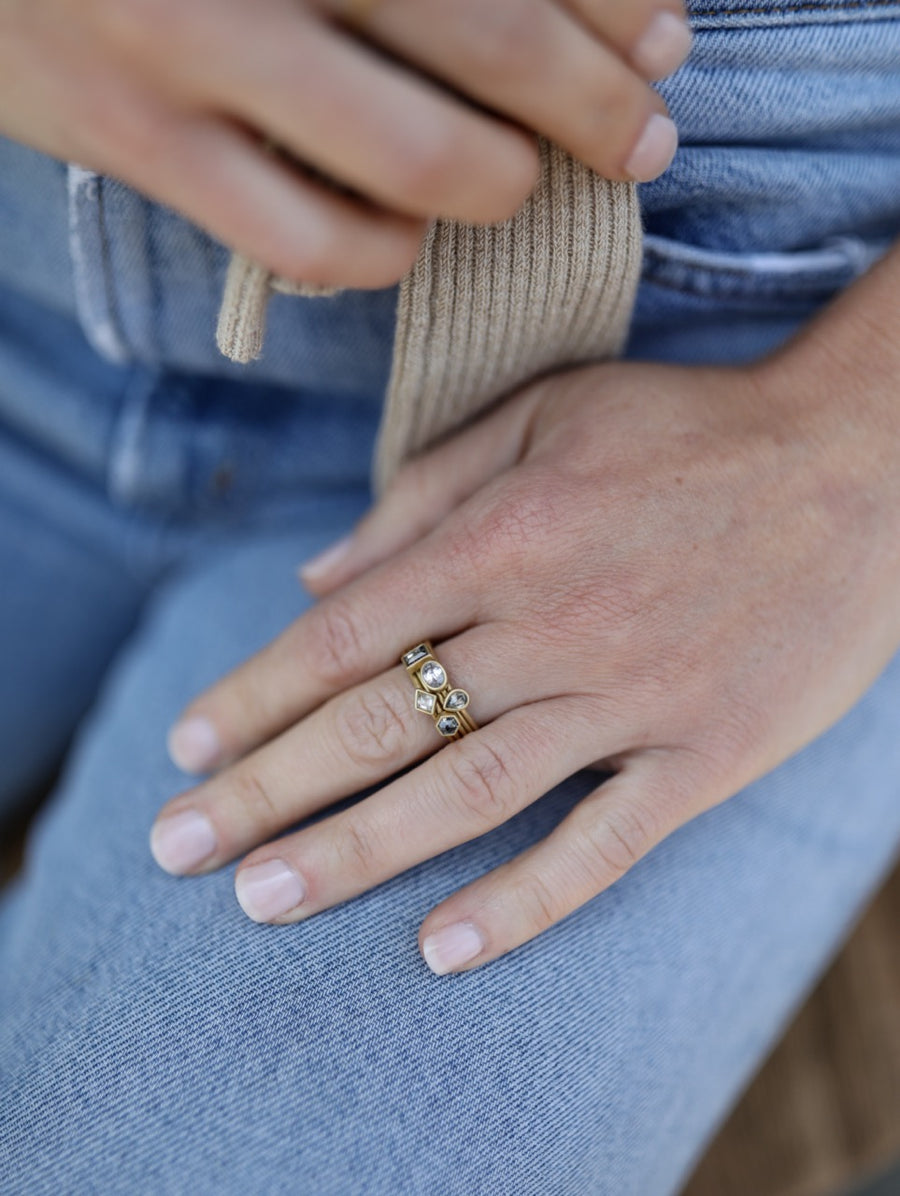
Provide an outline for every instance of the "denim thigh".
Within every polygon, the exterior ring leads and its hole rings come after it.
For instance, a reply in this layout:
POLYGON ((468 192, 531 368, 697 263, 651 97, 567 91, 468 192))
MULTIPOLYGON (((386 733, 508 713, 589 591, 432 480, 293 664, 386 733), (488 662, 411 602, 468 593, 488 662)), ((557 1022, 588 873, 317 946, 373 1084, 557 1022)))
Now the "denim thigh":
POLYGON ((175 879, 158 870, 146 842, 155 813, 183 782, 165 755, 165 730, 187 697, 272 635, 296 612, 296 536, 262 537, 182 575, 159 590, 142 628, 111 674, 73 753, 65 778, 30 842, 26 870, 0 907, 0 1180, 6 1193, 257 1192, 553 1196, 659 1196, 676 1190, 687 1167, 888 866, 900 831, 900 657, 838 725, 765 778, 673 835, 622 881, 533 942, 474 973, 438 978, 420 960, 415 940, 419 921, 445 895, 544 836, 596 779, 578 776, 499 828, 303 924, 265 927, 247 921, 233 898, 233 865, 202 879, 175 879))

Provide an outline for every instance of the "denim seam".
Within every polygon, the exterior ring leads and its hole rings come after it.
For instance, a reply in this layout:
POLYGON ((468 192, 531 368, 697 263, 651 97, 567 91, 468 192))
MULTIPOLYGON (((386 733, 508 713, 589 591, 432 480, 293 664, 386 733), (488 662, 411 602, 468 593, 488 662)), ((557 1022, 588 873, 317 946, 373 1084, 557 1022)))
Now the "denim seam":
POLYGON ((74 279, 78 319, 84 333, 93 347, 105 358, 120 363, 127 363, 132 356, 123 333, 113 298, 108 239, 103 210, 103 176, 71 163, 68 168, 69 247, 74 279))
POLYGON ((744 15, 761 16, 781 16, 796 13, 808 13, 812 14, 835 13, 883 8, 900 8, 896 0, 842 0, 837 4, 789 3, 776 6, 770 5, 754 5, 728 9, 717 8, 693 9, 690 16, 699 18, 716 17, 723 21, 732 16, 744 15))
POLYGON ((855 275, 850 274, 829 280, 818 279, 807 288, 785 290, 774 287, 755 290, 733 284, 736 280, 723 277, 708 278, 705 283, 694 277, 673 278, 664 271, 656 274, 651 266, 642 273, 642 281, 659 289, 706 298, 728 299, 736 302, 743 301, 754 305, 763 301, 774 301, 785 307, 803 306, 820 297, 828 297, 838 292, 855 280, 855 275))

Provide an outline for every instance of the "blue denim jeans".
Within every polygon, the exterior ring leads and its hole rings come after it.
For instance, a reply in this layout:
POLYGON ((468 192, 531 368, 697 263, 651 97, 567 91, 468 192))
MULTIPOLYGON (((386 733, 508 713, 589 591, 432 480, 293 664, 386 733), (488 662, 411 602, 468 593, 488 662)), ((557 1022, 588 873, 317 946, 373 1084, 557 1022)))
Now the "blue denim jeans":
MULTIPOLYGON (((305 607, 293 567, 348 526, 369 501, 368 467, 390 358, 394 291, 275 302, 266 358, 242 372, 216 358, 212 335, 226 252, 190 225, 109 179, 95 179, 0 141, 0 798, 9 809, 74 737, 60 782, 32 829, 24 871, 0 902, 0 1187, 4 1193, 302 1193, 306 1196, 663 1196, 677 1191, 699 1152, 893 860, 900 837, 900 656, 836 726, 758 782, 673 835, 618 884, 532 943, 474 973, 436 978, 416 952, 418 922, 444 896, 546 834, 593 782, 579 775, 492 833, 432 860, 355 900, 287 929, 249 923, 233 900, 233 867, 200 879, 174 880, 153 864, 146 841, 157 808, 184 783, 165 755, 165 730, 187 698, 269 639, 305 607)), ((681 128, 683 144, 668 174, 641 189, 648 246, 628 356, 687 362, 747 362, 775 347, 900 236, 900 3, 693 0, 696 46, 689 64, 661 87, 681 128)))

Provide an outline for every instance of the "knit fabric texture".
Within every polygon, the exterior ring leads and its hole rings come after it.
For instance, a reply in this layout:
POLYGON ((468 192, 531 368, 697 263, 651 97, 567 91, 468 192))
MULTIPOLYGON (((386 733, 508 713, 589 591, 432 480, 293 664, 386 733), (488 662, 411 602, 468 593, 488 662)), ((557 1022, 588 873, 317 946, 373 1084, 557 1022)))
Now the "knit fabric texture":
MULTIPOLYGON (((541 173, 534 192, 512 219, 487 226, 439 220, 428 233, 415 264, 400 284, 392 369, 374 464, 376 489, 382 491, 402 463, 510 392, 551 369, 615 357, 625 343, 639 279, 642 254, 642 229, 635 185, 607 181, 550 142, 541 141, 541 173)), ((250 362, 262 352, 266 305, 272 289, 308 295, 321 294, 323 289, 292 284, 236 254, 229 267, 217 336, 220 350, 234 361, 250 362)))

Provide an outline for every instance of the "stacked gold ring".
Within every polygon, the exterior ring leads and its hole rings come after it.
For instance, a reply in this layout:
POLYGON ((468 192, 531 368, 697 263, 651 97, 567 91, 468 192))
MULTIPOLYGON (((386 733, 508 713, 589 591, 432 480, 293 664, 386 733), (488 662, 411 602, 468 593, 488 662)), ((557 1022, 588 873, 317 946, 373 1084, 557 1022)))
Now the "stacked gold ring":
POLYGON ((470 697, 467 691, 451 686, 446 670, 435 657, 431 643, 426 641, 410 649, 401 656, 401 660, 416 688, 414 701, 416 709, 432 717, 438 733, 447 740, 456 740, 478 728, 469 711, 470 697))

